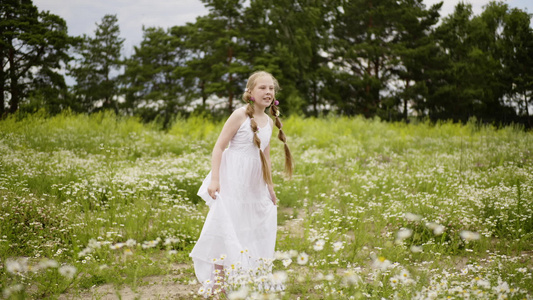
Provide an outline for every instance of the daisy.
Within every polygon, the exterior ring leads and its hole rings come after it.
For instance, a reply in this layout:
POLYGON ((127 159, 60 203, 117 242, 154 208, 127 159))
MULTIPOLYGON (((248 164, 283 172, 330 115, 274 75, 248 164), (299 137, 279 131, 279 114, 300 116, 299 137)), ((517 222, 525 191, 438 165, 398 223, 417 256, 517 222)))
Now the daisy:
POLYGON ((315 251, 319 251, 323 250, 325 243, 325 241, 321 239, 317 241, 316 240, 314 247, 313 247, 315 251))
POLYGON ((284 283, 287 279, 288 277, 286 272, 282 271, 277 271, 272 274, 273 276, 272 278, 275 283, 284 283))
POLYGON ((25 268, 23 263, 19 262, 19 261, 8 258, 6 261, 5 266, 8 273, 15 274, 19 274, 27 270, 25 268))
POLYGON ((76 267, 70 265, 67 265, 60 267, 59 270, 58 270, 60 274, 68 279, 72 279, 74 276, 77 270, 76 267))
POLYGON ((334 252, 336 252, 343 248, 343 242, 339 241, 334 243, 333 244, 333 248, 334 252))
POLYGON ((460 237, 464 240, 468 242, 469 241, 475 240, 479 240, 480 238, 480 234, 478 233, 466 230, 464 230, 460 232, 460 237))
POLYGON ((402 241, 412 236, 413 231, 411 229, 405 228, 401 228, 397 233, 397 240, 402 241))
POLYGON ((198 294, 200 295, 204 295, 206 293, 206 289, 204 287, 200 287, 199 291, 198 289, 198 294))
POLYGON ((410 251, 414 253, 421 253, 423 250, 422 246, 418 246, 414 245, 410 247, 410 251))
POLYGON ((284 266, 284 267, 288 267, 292 262, 292 259, 288 258, 286 260, 285 258, 282 262, 284 266))
POLYGON ((299 263, 297 264, 303 265, 307 264, 309 259, 309 256, 304 252, 303 252, 299 254, 297 262, 299 263))
POLYGON ((408 221, 412 221, 414 222, 419 221, 423 218, 421 216, 416 214, 410 213, 405 213, 404 218, 408 220, 408 221))

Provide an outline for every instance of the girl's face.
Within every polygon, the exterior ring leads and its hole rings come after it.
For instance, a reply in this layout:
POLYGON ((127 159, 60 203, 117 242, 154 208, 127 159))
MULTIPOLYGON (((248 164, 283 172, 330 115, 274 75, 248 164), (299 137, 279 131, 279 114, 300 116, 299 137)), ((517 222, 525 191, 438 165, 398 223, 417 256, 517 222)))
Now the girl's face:
POLYGON ((275 86, 272 77, 267 75, 257 77, 254 87, 250 93, 255 100, 256 104, 261 106, 266 107, 270 106, 275 97, 275 86))

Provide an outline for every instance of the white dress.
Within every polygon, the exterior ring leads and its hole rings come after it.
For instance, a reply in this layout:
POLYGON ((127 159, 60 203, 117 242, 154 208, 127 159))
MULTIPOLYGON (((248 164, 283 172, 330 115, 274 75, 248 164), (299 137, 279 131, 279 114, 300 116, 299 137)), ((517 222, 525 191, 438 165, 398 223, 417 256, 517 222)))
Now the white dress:
MULTIPOLYGON (((230 142, 229 146, 223 153, 219 172, 220 192, 215 201, 210 197, 207 190, 211 180, 211 173, 208 174, 197 194, 209 205, 209 211, 199 238, 190 255, 194 263, 194 267, 197 278, 206 288, 212 287, 213 281, 214 264, 223 265, 226 270, 236 268, 243 270, 249 270, 258 267, 258 259, 273 259, 276 238, 277 224, 277 208, 273 203, 266 184, 262 176, 262 168, 259 150, 253 143, 253 134, 250 124, 250 119, 248 116, 230 142)), ((261 141, 262 151, 269 145, 272 129, 269 119, 266 126, 259 128, 258 135, 261 141)))

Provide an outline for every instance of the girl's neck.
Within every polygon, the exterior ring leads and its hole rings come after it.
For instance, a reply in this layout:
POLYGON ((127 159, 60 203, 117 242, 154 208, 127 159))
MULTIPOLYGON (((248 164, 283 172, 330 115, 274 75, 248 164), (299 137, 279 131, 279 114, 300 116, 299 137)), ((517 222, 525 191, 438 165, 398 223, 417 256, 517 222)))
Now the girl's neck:
POLYGON ((267 114, 263 111, 265 110, 259 110, 256 108, 254 112, 254 117, 262 117, 266 115, 267 114))

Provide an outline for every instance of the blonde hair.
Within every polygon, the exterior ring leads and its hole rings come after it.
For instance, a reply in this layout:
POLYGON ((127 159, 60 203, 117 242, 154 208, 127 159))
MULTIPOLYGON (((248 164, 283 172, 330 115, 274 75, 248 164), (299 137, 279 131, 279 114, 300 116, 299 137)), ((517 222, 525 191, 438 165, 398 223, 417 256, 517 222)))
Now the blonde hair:
MULTIPOLYGON (((254 144, 259 148, 260 156, 262 164, 262 173, 264 181, 269 185, 273 184, 270 170, 267 163, 266 158, 261 148, 261 142, 257 134, 258 126, 253 117, 255 110, 251 100, 251 95, 250 91, 252 91, 256 84, 257 78, 264 76, 270 76, 273 81, 276 94, 280 89, 279 84, 272 74, 264 71, 256 71, 248 79, 245 92, 242 97, 243 101, 247 103, 246 110, 246 114, 251 120, 251 128, 254 135, 253 140, 254 144)), ((282 124, 279 118, 279 109, 275 103, 276 102, 275 95, 270 108, 271 115, 275 117, 275 125, 279 130, 278 139, 284 143, 285 161, 285 173, 289 178, 292 177, 293 169, 293 161, 291 153, 286 141, 286 137, 282 129, 282 124)))

